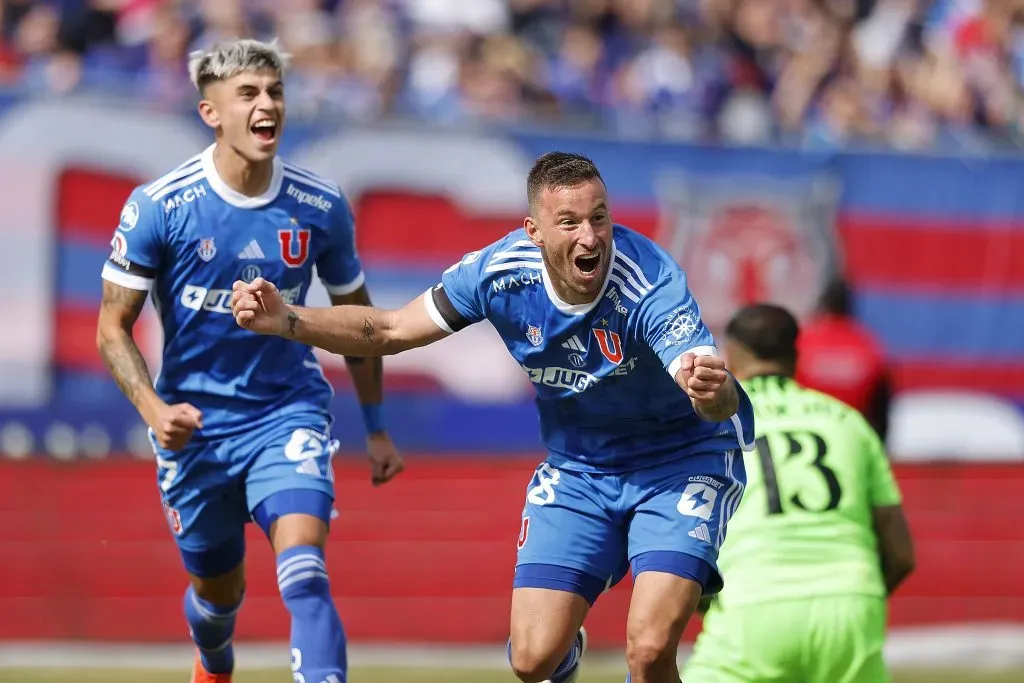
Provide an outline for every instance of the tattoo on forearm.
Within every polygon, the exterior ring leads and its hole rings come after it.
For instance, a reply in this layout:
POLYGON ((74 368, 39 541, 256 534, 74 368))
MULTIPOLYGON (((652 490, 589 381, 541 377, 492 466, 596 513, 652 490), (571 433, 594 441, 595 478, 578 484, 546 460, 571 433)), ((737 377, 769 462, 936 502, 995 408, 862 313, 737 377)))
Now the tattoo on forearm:
POLYGON ((288 322, 288 333, 291 337, 295 335, 295 327, 299 317, 294 311, 289 311, 287 318, 288 322))
POLYGON ((145 361, 130 333, 132 327, 145 303, 148 293, 104 282, 101 309, 101 327, 103 331, 98 351, 105 365, 120 389, 130 401, 135 402, 141 391, 152 388, 152 380, 145 361))
POLYGON ((120 389, 130 401, 135 402, 138 397, 140 390, 152 387, 152 380, 145 361, 134 341, 125 332, 117 337, 105 340, 101 343, 99 351, 106 366, 120 389))
POLYGON ((371 317, 368 316, 364 318, 364 322, 362 334, 362 339, 365 344, 372 344, 374 341, 374 325, 371 317))

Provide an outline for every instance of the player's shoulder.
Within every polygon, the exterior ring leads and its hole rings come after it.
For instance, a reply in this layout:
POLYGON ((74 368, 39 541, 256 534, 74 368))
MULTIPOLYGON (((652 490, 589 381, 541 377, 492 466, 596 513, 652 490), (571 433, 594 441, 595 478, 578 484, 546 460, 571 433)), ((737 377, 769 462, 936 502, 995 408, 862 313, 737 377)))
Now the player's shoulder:
POLYGON ((646 236, 625 226, 617 224, 613 226, 613 235, 615 242, 615 251, 612 263, 612 274, 624 279, 626 283, 642 295, 648 293, 659 285, 680 278, 685 279, 685 274, 676 262, 662 247, 646 236))
POLYGON ((350 212, 347 199, 337 183, 315 172, 281 158, 282 176, 282 193, 300 205, 307 205, 327 213, 350 212))
POLYGON ((134 187, 122 209, 121 220, 122 228, 132 229, 142 215, 153 213, 159 215, 165 212, 157 210, 165 206, 168 200, 173 202, 175 197, 205 179, 205 171, 202 159, 202 153, 198 153, 159 176, 134 187))
POLYGON ((482 247, 466 253, 458 263, 460 267, 469 266, 484 279, 496 277, 520 269, 539 269, 542 263, 540 250, 528 237, 524 229, 520 228, 510 232, 482 247))

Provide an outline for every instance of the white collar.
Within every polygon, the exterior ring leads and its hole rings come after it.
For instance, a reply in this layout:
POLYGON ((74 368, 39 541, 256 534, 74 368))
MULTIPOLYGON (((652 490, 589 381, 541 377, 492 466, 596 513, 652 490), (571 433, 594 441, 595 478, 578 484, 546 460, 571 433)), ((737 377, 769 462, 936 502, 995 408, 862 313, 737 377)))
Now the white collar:
POLYGON ((251 209, 263 207, 276 199, 280 191, 283 180, 283 165, 279 157, 275 156, 273 162, 271 182, 265 192, 257 196, 248 196, 236 191, 225 182, 218 172, 215 165, 213 155, 216 144, 212 144, 201 155, 202 168, 212 190, 226 202, 238 208, 251 209))

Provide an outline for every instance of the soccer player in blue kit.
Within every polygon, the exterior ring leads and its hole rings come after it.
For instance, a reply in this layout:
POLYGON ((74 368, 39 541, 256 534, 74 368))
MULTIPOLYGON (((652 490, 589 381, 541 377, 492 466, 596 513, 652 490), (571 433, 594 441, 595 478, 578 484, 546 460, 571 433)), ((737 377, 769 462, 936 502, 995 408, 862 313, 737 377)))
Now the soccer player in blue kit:
POLYGON ((440 283, 397 311, 340 306, 318 309, 290 305, 272 283, 262 279, 234 282, 232 304, 237 323, 247 329, 350 355, 379 356, 429 344, 479 321, 489 320, 535 386, 542 439, 548 453, 528 485, 522 518, 512 600, 509 658, 516 675, 525 683, 575 681, 586 642, 583 620, 598 596, 632 569, 634 582, 627 626, 627 659, 631 683, 678 683, 677 646, 700 597, 718 592, 723 585, 715 564, 729 518, 740 502, 745 481, 742 453, 753 446, 753 411, 747 396, 726 369, 677 263, 651 240, 612 222, 606 188, 597 168, 586 157, 553 151, 537 160, 526 181, 530 212, 522 227, 479 251, 470 252, 443 274, 440 283))
MULTIPOLYGON (((245 588, 244 526, 251 518, 264 530, 276 554, 279 591, 291 616, 291 661, 296 683, 344 683, 347 674, 345 633, 330 593, 324 554, 334 495, 330 403, 334 393, 309 345, 256 335, 235 326, 229 305, 233 280, 262 278, 277 283, 285 301, 302 303, 310 287, 314 265, 334 304, 370 305, 355 244, 352 212, 338 185, 277 158, 276 151, 285 119, 283 80, 287 59, 273 44, 241 39, 190 55, 190 75, 200 94, 199 114, 215 132, 215 144, 160 178, 135 189, 124 206, 103 273, 103 294, 97 333, 99 351, 115 380, 149 426, 157 458, 159 491, 190 582, 183 601, 186 619, 198 652, 191 679, 195 683, 229 683, 234 665, 232 635, 245 588), (163 324, 164 343, 161 373, 154 385, 131 332, 149 293, 163 324)), ((384 483, 401 471, 403 464, 379 416, 382 395, 380 359, 347 358, 366 422, 373 483, 384 483)))

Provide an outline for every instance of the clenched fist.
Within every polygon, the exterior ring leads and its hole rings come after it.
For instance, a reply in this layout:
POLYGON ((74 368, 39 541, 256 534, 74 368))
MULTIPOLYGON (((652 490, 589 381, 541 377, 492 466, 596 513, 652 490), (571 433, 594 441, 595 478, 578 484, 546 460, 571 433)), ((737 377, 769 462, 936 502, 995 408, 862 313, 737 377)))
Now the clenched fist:
POLYGON ((716 400, 717 392, 729 379, 724 360, 720 357, 704 355, 698 356, 691 353, 685 353, 682 358, 681 370, 685 379, 684 389, 691 399, 702 402, 710 402, 716 400))
POLYGON ((272 283, 260 277, 249 283, 242 281, 234 282, 231 302, 233 315, 238 325, 259 334, 280 335, 288 328, 288 308, 276 286, 272 283))
POLYGON ((160 447, 173 451, 177 451, 183 449, 191 439, 194 431, 203 427, 202 412, 189 403, 180 403, 171 405, 160 403, 143 417, 153 432, 156 441, 160 447))

